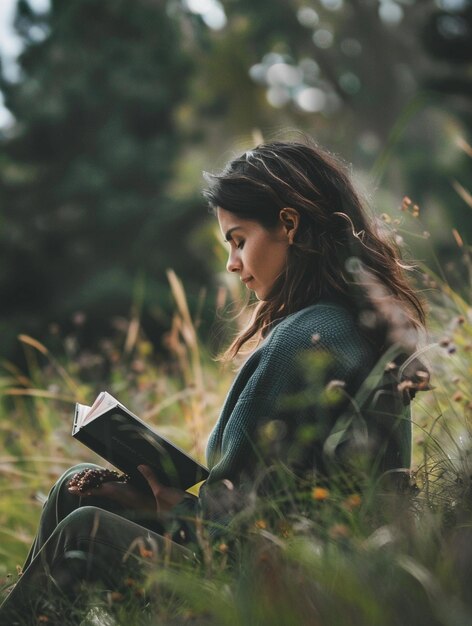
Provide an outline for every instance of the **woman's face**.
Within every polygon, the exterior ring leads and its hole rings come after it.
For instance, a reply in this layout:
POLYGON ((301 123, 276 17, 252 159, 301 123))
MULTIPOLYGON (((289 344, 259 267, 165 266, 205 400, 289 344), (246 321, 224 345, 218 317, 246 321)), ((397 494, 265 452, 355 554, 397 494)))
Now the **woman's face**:
POLYGON ((256 221, 242 218, 222 208, 218 208, 217 215, 221 231, 225 240, 230 244, 229 257, 226 268, 230 272, 238 272, 241 280, 249 289, 253 290, 259 300, 266 300, 276 280, 285 269, 289 244, 289 238, 286 228, 281 221, 273 230, 268 230, 256 221))

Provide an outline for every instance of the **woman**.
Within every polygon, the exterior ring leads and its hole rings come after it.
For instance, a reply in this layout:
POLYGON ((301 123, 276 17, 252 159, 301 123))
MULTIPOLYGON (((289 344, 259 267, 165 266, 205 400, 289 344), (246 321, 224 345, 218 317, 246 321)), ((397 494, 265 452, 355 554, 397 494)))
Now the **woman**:
POLYGON ((106 585, 117 585, 135 561, 169 559, 174 564, 191 560, 196 539, 195 518, 214 536, 223 532, 254 491, 275 494, 284 486, 269 470, 284 466, 286 473, 306 480, 326 476, 335 468, 352 468, 359 458, 359 430, 367 436, 367 446, 362 447, 362 459, 367 451, 369 472, 387 472, 410 466, 409 396, 401 390, 413 388, 421 377, 421 372, 405 384, 400 351, 392 352, 392 343, 411 342, 411 332, 424 324, 423 306, 408 283, 396 248, 376 232, 342 166, 329 153, 308 144, 275 142, 259 146, 231 162, 221 174, 208 176, 210 185, 205 193, 229 248, 228 271, 236 274, 259 301, 247 328, 236 337, 226 354, 229 359, 250 348, 250 353, 230 389, 218 421, 210 437, 207 452, 210 475, 197 498, 161 485, 148 467, 140 467, 154 494, 153 501, 137 492, 128 484, 110 482, 84 492, 69 480, 82 467, 70 469, 53 488, 44 509, 37 538, 28 557, 21 580, 3 606, 0 617, 11 611, 22 611, 36 597, 38 585, 52 585, 54 594, 70 592, 77 581, 99 579, 106 585), (389 349, 388 381, 381 375, 374 390, 365 390, 364 382, 385 350, 389 349))

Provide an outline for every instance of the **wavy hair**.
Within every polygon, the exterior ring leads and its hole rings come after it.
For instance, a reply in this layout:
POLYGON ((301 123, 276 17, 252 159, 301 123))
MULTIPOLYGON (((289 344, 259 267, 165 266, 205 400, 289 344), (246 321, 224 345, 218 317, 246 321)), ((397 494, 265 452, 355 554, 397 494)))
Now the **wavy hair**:
POLYGON ((359 289, 350 267, 353 259, 366 270, 363 275, 368 275, 387 292, 407 315, 411 327, 418 329, 425 324, 425 314, 422 302, 409 284, 405 274, 410 267, 402 263, 397 246, 377 230, 373 220, 369 218, 344 166, 338 159, 316 145, 306 143, 277 141, 260 145, 233 160, 218 174, 204 174, 209 186, 203 193, 214 213, 220 207, 245 219, 254 220, 270 231, 277 226, 280 209, 290 207, 299 211, 300 221, 293 243, 289 248, 285 271, 278 277, 267 299, 258 303, 248 327, 239 333, 226 352, 227 357, 234 357, 248 341, 262 338, 276 320, 299 310, 325 297, 341 299, 359 309, 359 289))

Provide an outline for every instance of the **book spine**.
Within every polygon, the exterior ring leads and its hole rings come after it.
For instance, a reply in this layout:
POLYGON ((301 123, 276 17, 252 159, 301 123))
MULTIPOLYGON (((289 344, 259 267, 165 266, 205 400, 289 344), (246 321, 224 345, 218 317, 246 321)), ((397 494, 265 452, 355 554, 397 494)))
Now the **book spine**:
POLYGON ((74 436, 78 428, 78 423, 79 407, 79 403, 76 403, 75 405, 74 420, 73 419, 72 435, 74 436))

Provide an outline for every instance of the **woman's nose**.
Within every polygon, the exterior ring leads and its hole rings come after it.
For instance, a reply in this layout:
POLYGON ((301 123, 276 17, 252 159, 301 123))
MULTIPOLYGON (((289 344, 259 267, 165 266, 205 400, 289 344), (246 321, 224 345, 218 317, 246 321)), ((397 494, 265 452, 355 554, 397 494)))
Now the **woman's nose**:
POLYGON ((228 272, 236 272, 241 270, 241 262, 237 254, 236 250, 230 252, 226 268, 228 272))

